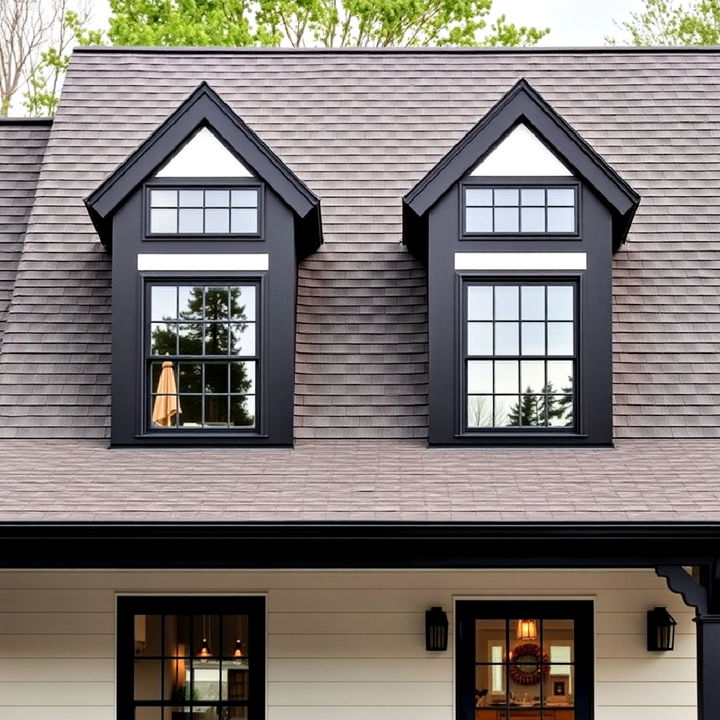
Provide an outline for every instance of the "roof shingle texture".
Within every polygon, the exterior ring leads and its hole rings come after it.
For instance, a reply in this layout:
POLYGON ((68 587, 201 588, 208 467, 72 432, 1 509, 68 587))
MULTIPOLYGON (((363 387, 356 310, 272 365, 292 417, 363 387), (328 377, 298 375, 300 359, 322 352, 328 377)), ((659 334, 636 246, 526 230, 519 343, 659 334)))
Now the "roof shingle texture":
POLYGON ((523 76, 643 197, 629 240, 614 259, 615 427, 618 438, 720 437, 720 239, 720 54, 691 52, 518 53, 376 52, 107 53, 100 50, 75 54, 47 148, 5 329, 0 368, 0 438, 106 438, 109 424, 110 262, 99 243, 81 201, 205 79, 321 199, 326 245, 299 266, 297 334, 296 429, 297 438, 425 438, 427 433, 426 273, 401 245, 401 197, 523 76))

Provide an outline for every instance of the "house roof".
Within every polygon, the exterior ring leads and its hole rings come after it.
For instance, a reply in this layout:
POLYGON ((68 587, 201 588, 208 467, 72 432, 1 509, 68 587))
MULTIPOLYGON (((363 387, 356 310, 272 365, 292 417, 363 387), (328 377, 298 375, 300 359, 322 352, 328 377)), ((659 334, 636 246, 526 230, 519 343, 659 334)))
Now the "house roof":
POLYGON ((720 113, 708 111, 720 106, 720 53, 716 51, 451 51, 139 50, 85 49, 75 53, 47 145, 7 314, 0 357, 0 517, 5 519, 118 517, 270 517, 458 517, 466 515, 625 518, 720 518, 717 484, 720 467, 720 243, 716 237, 720 213, 720 113), (627 241, 613 259, 614 307, 615 450, 427 450, 426 273, 402 245, 402 198, 518 80, 524 77, 643 198, 627 241), (82 201, 166 119, 203 79, 322 201, 325 245, 299 265, 295 417, 297 450, 109 450, 110 264, 82 201), (242 459, 220 473, 226 451, 242 459))

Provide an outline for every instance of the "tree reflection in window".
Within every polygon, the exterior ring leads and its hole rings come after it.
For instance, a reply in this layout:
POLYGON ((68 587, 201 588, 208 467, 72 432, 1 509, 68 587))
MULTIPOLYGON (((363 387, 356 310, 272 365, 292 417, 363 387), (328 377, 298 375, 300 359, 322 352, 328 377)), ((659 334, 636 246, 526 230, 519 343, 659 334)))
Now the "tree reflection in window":
POLYGON ((255 426, 256 404, 257 330, 256 305, 258 288, 254 285, 179 285, 153 284, 150 288, 149 337, 150 392, 151 408, 157 403, 163 363, 172 362, 176 380, 178 412, 169 422, 153 423, 154 427, 195 429, 251 428, 255 426))

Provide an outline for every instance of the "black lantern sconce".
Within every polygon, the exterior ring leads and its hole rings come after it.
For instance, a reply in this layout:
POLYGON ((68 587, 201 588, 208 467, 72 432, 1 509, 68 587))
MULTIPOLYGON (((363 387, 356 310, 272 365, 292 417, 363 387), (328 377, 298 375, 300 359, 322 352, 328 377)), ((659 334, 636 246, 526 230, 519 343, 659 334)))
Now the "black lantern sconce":
POLYGON ((674 649, 675 633, 677 622, 670 614, 665 607, 655 607, 654 609, 647 612, 647 651, 670 651, 674 649))
POLYGON ((448 646, 448 631, 449 625, 447 615, 442 608, 435 606, 426 611, 425 616, 426 642, 426 651, 446 651, 448 646))

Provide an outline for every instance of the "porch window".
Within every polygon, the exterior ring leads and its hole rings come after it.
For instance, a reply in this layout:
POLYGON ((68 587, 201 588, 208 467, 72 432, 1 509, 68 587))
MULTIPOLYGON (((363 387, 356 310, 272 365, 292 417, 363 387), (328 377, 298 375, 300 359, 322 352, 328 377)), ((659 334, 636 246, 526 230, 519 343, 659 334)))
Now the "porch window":
POLYGON ((476 720, 587 720, 587 709, 591 707, 593 650, 592 621, 592 604, 585 602, 488 602, 462 602, 458 604, 458 720, 469 718, 476 720))
POLYGON ((265 634, 264 625, 264 597, 199 597, 195 598, 169 597, 124 597, 118 599, 118 718, 133 720, 263 720, 264 712, 265 634))

